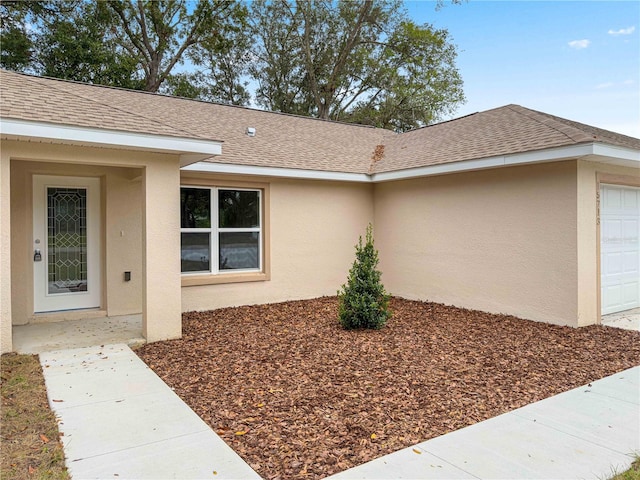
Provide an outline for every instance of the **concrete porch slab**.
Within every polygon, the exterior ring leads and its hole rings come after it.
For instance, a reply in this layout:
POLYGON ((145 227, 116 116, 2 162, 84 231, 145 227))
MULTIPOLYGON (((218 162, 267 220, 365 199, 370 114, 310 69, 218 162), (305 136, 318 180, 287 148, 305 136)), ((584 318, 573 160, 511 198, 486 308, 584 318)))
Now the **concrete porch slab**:
POLYGON ((17 353, 34 354, 50 351, 119 343, 124 343, 131 346, 144 344, 145 340, 142 334, 142 314, 110 317, 87 318, 78 320, 67 320, 58 322, 40 323, 13 326, 13 348, 17 353))

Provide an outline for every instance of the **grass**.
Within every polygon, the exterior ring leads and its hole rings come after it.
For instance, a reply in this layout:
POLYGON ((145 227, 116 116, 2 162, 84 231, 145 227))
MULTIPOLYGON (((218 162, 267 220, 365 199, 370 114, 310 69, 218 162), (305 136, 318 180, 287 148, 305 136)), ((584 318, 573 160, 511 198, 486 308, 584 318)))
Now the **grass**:
POLYGON ((630 468, 626 471, 615 475, 609 480, 640 480, 640 457, 636 457, 635 461, 632 464, 630 468))
POLYGON ((63 450, 59 440, 59 433, 56 419, 48 404, 43 375, 37 356, 29 355, 5 354, 1 358, 1 379, 0 388, 2 404, 2 429, 0 435, 2 447, 1 453, 0 478, 20 480, 25 479, 38 479, 66 480, 70 478, 66 469, 63 450))

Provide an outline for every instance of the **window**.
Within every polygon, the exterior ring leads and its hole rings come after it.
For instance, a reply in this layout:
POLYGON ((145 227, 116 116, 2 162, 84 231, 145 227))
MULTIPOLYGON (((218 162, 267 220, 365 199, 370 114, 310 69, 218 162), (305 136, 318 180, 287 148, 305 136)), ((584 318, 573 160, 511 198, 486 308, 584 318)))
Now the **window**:
POLYGON ((230 272, 262 272, 263 231, 262 226, 262 191, 258 189, 236 189, 217 187, 181 187, 181 270, 183 274, 220 274, 230 272))

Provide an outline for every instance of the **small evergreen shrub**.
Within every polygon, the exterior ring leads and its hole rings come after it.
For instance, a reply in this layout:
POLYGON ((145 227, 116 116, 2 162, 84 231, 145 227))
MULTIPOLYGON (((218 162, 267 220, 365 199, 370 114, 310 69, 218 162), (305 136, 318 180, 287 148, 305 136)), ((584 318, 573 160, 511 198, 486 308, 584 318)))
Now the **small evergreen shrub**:
POLYGON ((361 236, 356 247, 356 258, 350 271, 347 282, 338 293, 340 322, 345 329, 357 329, 361 328, 378 329, 384 326, 391 313, 388 309, 389 298, 381 281, 381 273, 377 268, 379 260, 377 251, 374 247, 374 243, 371 224, 368 225, 366 233, 366 241, 364 245, 361 236))

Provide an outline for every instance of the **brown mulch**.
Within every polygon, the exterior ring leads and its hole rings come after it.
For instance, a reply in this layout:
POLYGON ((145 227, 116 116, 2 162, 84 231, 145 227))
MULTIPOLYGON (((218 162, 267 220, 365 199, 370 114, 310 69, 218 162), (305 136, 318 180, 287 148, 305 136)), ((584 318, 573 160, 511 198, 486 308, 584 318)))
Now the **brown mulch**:
POLYGON ((640 364, 640 333, 598 326, 574 329, 430 303, 393 299, 389 305, 394 313, 386 327, 378 331, 344 331, 337 322, 337 298, 329 298, 183 314, 183 339, 146 345, 136 352, 237 452, 265 479, 322 478, 397 450, 486 419, 640 364))

